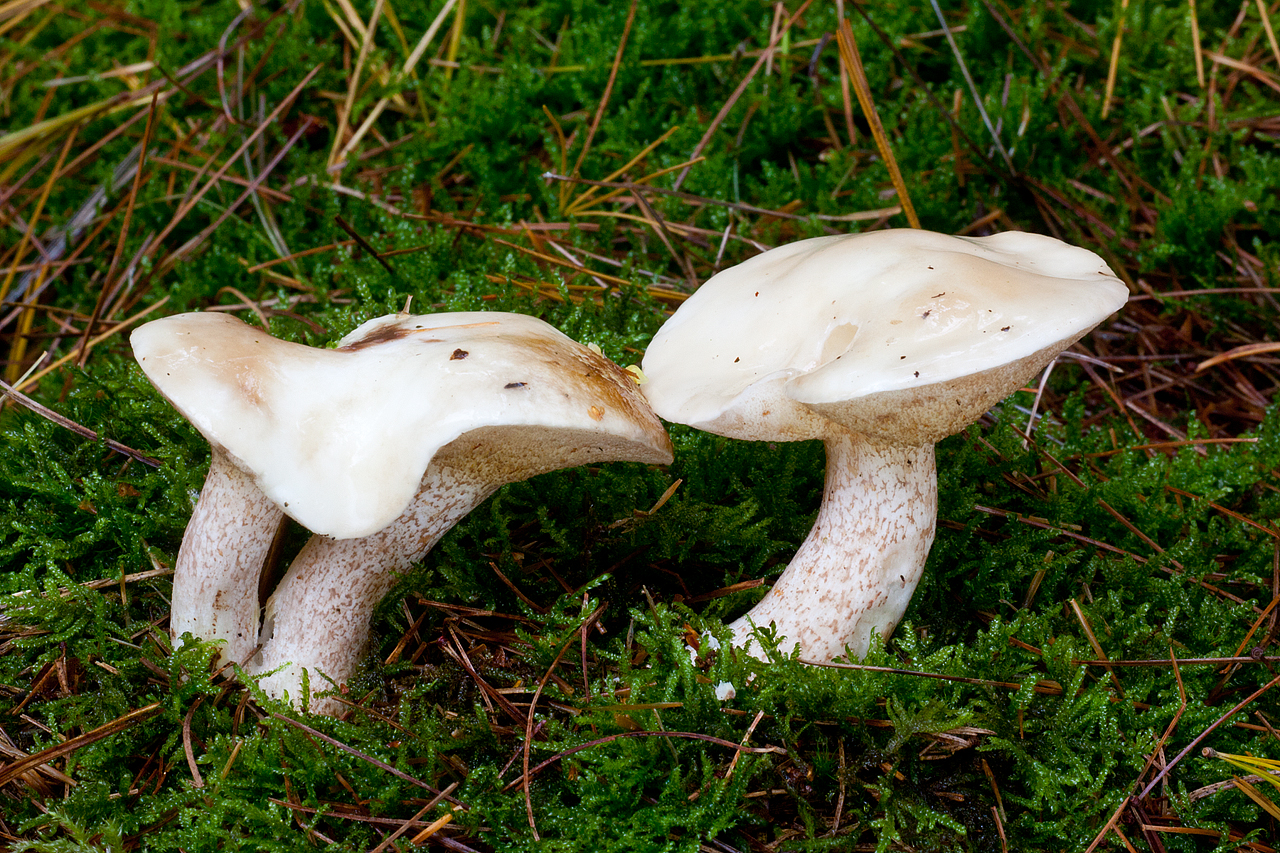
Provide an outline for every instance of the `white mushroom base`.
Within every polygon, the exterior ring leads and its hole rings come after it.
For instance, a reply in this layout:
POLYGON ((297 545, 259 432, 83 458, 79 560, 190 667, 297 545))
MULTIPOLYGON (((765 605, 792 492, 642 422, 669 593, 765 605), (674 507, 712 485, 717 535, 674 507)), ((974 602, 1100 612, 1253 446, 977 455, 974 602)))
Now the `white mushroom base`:
POLYGON ((731 624, 734 645, 760 657, 761 650, 753 635, 755 627, 775 626, 779 637, 778 651, 789 654, 798 643, 803 659, 826 662, 845 655, 865 656, 874 632, 886 638, 901 620, 921 575, 935 533, 937 498, 934 446, 888 446, 840 429, 826 438, 827 468, 823 499, 815 526, 775 585, 753 609, 731 624))
POLYGON ((207 640, 225 640, 218 663, 244 662, 257 645, 259 630, 259 576, 275 535, 283 519, 283 512, 260 490, 251 477, 230 461, 228 455, 215 445, 205 484, 184 536, 175 565, 170 623, 170 634, 176 647, 185 633, 207 640))
MULTIPOLYGON (((448 465, 433 463, 427 470, 416 498, 396 521, 379 532, 363 538, 336 539, 316 534, 303 547, 267 603, 261 635, 263 649, 247 669, 250 674, 263 675, 258 684, 272 698, 289 698, 295 706, 302 706, 304 669, 312 694, 328 693, 354 676, 368 642, 371 618, 377 605, 416 560, 420 560, 451 527, 495 491, 499 484, 481 480, 448 465)), ((336 716, 344 706, 337 698, 312 698, 309 711, 336 716)))

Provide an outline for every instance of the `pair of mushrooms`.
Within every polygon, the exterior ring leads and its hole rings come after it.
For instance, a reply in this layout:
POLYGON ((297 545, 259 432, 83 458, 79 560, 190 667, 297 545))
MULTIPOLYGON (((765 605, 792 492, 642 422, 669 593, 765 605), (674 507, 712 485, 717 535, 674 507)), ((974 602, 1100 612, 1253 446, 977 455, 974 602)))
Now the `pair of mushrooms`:
MULTIPOLYGON (((150 380, 213 444, 213 464, 175 565, 171 633, 226 641, 221 655, 244 664, 270 695, 300 700, 304 669, 340 684, 354 674, 374 607, 401 574, 497 486, 561 467, 612 460, 670 463, 672 447, 656 416, 734 438, 775 441, 821 439, 827 450, 827 482, 817 523, 777 583, 757 606, 731 626, 735 644, 759 655, 753 631, 773 624, 782 650, 818 660, 865 654, 874 632, 887 637, 906 609, 932 542, 937 511, 933 443, 971 423, 1123 304, 1128 291, 1095 254, 1047 237, 1016 232, 974 239, 903 230, 805 240, 769 251, 711 278, 662 327, 645 354, 643 395, 630 374, 533 317, 494 313, 390 316, 368 322, 327 351, 286 343, 221 314, 180 315, 146 324, 133 334, 134 351, 150 380), (316 533, 294 560, 259 618, 257 592, 262 563, 284 513, 316 533)), ((342 706, 330 698, 311 706, 330 714, 342 706)))
MULTIPOLYGON (((212 464, 175 564, 170 631, 176 643, 187 632, 203 640, 222 640, 221 660, 242 663, 269 695, 301 703, 305 669, 316 693, 353 676, 367 641, 372 611, 399 577, 460 519, 502 485, 556 469, 611 460, 668 463, 673 456, 666 432, 643 398, 632 374, 534 317, 479 312, 432 315, 392 315, 368 321, 327 350, 282 341, 224 314, 183 314, 147 323, 131 335, 135 355, 150 381, 212 444, 212 464), (315 533, 295 557, 259 617, 259 580, 273 540, 285 514, 315 533)), ((313 711, 334 714, 342 702, 324 696, 310 704, 313 711)))

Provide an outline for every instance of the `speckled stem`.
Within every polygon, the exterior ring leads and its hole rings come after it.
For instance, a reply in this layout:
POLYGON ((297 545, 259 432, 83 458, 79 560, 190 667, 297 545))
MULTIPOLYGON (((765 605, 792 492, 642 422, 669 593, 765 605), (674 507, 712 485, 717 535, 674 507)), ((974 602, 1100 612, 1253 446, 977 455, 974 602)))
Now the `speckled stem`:
POLYGON ((813 529, 773 588, 752 610, 733 623, 734 644, 759 654, 751 635, 753 626, 775 625, 780 635, 779 650, 789 652, 798 642, 804 659, 828 661, 845 654, 846 644, 857 658, 866 654, 873 631, 887 637, 900 620, 918 582, 934 536, 937 504, 934 445, 902 447, 877 444, 850 432, 841 431, 826 438, 827 466, 823 501, 813 529))
MULTIPOLYGON (((372 612, 398 579, 458 521, 493 493, 499 484, 470 477, 454 468, 434 462, 427 470, 415 499, 395 522, 372 536, 342 540, 316 535, 303 547, 267 604, 262 633, 263 649, 248 670, 256 675, 284 667, 260 680, 261 687, 274 698, 288 697, 297 705, 301 705, 303 668, 309 671, 310 690, 317 695, 347 682, 354 673, 367 644, 372 612)), ((309 703, 312 712, 336 714, 343 706, 335 700, 322 698, 309 703)))
POLYGON ((283 513, 254 483, 251 477, 232 463, 224 452, 215 446, 208 475, 178 553, 173 582, 170 632, 176 646, 185 631, 205 640, 226 640, 219 661, 243 662, 258 643, 259 608, 258 587, 260 574, 283 513))

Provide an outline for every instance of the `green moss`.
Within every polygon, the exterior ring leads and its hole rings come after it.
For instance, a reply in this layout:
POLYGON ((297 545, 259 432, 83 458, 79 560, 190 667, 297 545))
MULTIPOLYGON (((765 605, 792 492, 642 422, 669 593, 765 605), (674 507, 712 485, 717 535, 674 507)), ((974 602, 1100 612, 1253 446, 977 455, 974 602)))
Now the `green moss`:
MULTIPOLYGON (((164 626, 170 581, 155 569, 171 565, 208 464, 208 445, 146 382, 120 336, 95 348, 85 371, 65 369, 42 381, 34 396, 79 423, 161 461, 153 469, 19 409, 0 416, 0 707, 12 746, 30 755, 157 703, 157 712, 52 762, 75 786, 27 776, 0 789, 0 839, 27 850, 370 850, 452 782, 458 840, 477 850, 878 850, 1084 850, 1121 803, 1175 719, 1166 758, 1265 681, 1264 666, 1103 667, 1085 662, 1233 656, 1273 594, 1280 410, 1271 406, 1246 443, 1147 448, 1168 436, 1150 423, 1100 413, 1108 403, 1085 373, 1065 362, 1055 369, 1033 444, 1022 441, 1030 393, 938 447, 940 524, 925 576, 902 625, 856 669, 814 668, 777 654, 767 663, 685 641, 717 634, 761 595, 808 532, 822 492, 821 445, 737 442, 673 426, 676 461, 666 468, 620 464, 558 472, 504 488, 453 530, 379 608, 373 647, 351 695, 372 707, 341 722, 295 712, 209 672, 216 649, 198 642, 171 649, 164 626), (525 744, 525 708, 540 684, 533 740, 525 744), (526 747, 534 773, 527 801, 519 784, 526 747)), ((492 239, 531 247, 519 224, 563 220, 561 185, 541 177, 576 163, 611 72, 628 5, 533 1, 513 9, 470 2, 454 75, 420 64, 417 79, 366 74, 355 109, 401 94, 375 126, 388 150, 325 172, 352 59, 325 3, 303 3, 255 37, 230 5, 139 0, 121 8, 154 24, 156 64, 170 74, 229 39, 244 38, 252 95, 221 119, 224 92, 210 71, 163 104, 153 154, 217 166, 314 65, 319 76, 248 157, 256 175, 307 115, 318 120, 266 183, 289 196, 242 206, 177 265, 148 259, 130 280, 136 311, 167 296, 164 314, 255 300, 278 300, 271 333, 325 347, 366 319, 401 310, 502 310, 538 315, 623 364, 637 362, 668 307, 647 285, 684 289, 687 269, 649 229, 584 213, 554 235, 590 267, 630 281, 597 295, 594 281, 492 239), (339 216, 384 254, 391 272, 360 247, 335 248, 250 273, 280 255, 348 241, 339 216), (440 216, 513 229, 504 235, 438 223, 440 216), (432 214, 427 220, 391 215, 372 200, 432 214), (554 295, 535 295, 512 282, 546 281, 554 295)), ((894 59, 859 15, 852 20, 876 103, 925 226, 955 232, 999 208, 998 226, 1058 231, 1118 259, 1156 291, 1275 284, 1279 158, 1261 120, 1276 114, 1274 92, 1244 79, 1198 94, 1185 4, 1130 3, 1110 118, 1102 119, 1103 85, 1121 7, 1104 2, 1003 10, 1019 37, 1052 71, 1046 79, 980 2, 948 9, 959 46, 1018 174, 1007 176, 946 42, 924 34, 938 25, 927 5, 866 9, 901 50, 894 59), (1102 167, 1092 136, 1064 101, 1067 93, 1128 171, 1102 167), (959 90, 959 143, 927 92, 949 109, 959 90), (1258 255, 1255 282, 1226 245, 1258 255)), ((851 229, 819 218, 892 205, 888 172, 855 106, 856 140, 848 140, 834 41, 834 6, 812 4, 771 66, 748 84, 680 188, 716 201, 793 209, 807 220, 784 220, 658 194, 647 197, 663 219, 702 230, 675 241, 700 278, 755 253, 753 245, 851 229)), ((628 179, 684 162, 752 64, 774 21, 771 3, 731 0, 717 4, 641 3, 581 175, 602 179, 668 130, 678 128, 628 179), (705 56, 715 61, 655 66, 644 61, 705 56)), ((124 91, 111 67, 152 57, 137 28, 94 7, 5 44, 10 66, 34 69, 0 92, 10 128, 124 91), (49 90, 42 81, 97 72, 97 78, 49 90)), ((1208 351, 1273 333, 1275 304, 1209 293, 1166 301, 1208 351)), ((1189 792, 1227 776, 1211 762, 1188 756, 1171 775, 1170 808, 1188 826, 1263 832, 1261 809, 1234 791, 1194 800, 1189 792)), ((96 186, 107 186, 107 213, 129 198, 111 175, 141 138, 139 123, 52 185, 44 218, 63 224, 96 186)), ((166 227, 194 174, 154 162, 136 197, 122 259, 166 227)), ((40 295, 43 304, 86 313, 95 303, 121 230, 115 225, 40 295)), ((1200 3, 1201 44, 1233 57, 1265 55, 1259 21, 1200 3)), ((241 192, 220 182, 165 239, 170 252, 212 224, 241 192)), ((1275 755, 1275 745, 1239 718, 1213 733, 1215 749, 1275 755)), ((386 3, 413 44, 443 3, 386 3)), ((367 69, 403 61, 394 29, 384 16, 367 69)), ((86 123, 81 140, 102 140, 127 112, 86 123)), ((1192 411, 1167 426, 1197 440, 1209 433, 1192 411)), ((12 201, 26 218, 50 163, 12 201)), ((71 333, 41 314, 32 347, 71 333)), ((1189 836, 1165 836, 1166 850, 1206 849, 1189 836)), ((1251 708, 1274 723, 1277 700, 1268 693, 1251 708)), ((228 57, 223 81, 241 73, 239 53, 228 57)), ((1175 344, 1152 336, 1145 354, 1175 344)))

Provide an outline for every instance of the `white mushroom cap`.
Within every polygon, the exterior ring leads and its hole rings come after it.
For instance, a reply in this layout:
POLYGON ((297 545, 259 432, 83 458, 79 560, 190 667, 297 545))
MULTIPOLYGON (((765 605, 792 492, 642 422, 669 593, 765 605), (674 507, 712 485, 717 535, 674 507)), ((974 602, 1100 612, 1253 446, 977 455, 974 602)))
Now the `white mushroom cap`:
POLYGON ((804 240, 773 249, 714 276, 686 301, 654 338, 643 361, 646 397, 663 418, 731 437, 762 440, 795 440, 824 437, 828 420, 881 441, 916 444, 935 441, 966 426, 1126 301, 1128 291, 1096 254, 1041 235, 1013 231, 979 239, 903 229, 804 240))
POLYGON ((309 529, 336 538, 362 537, 384 528, 406 509, 436 451, 466 434, 478 431, 492 450, 506 440, 517 452, 504 451, 491 462, 502 482, 605 458, 658 463, 670 462, 670 442, 628 373, 536 318, 515 314, 477 312, 430 315, 393 315, 366 322, 328 350, 282 341, 225 314, 188 313, 146 323, 131 335, 135 354, 147 376, 184 416, 289 515, 309 529), (508 439, 494 437, 497 427, 511 427, 508 439))

